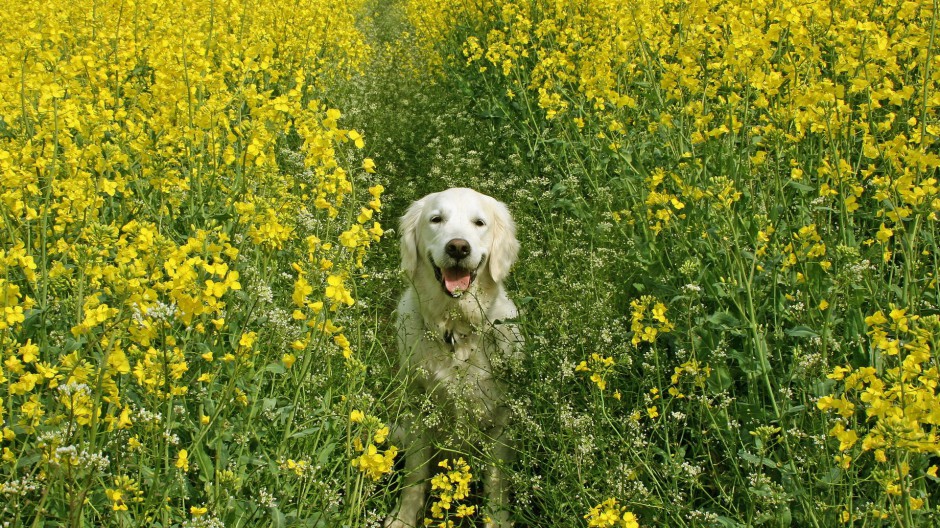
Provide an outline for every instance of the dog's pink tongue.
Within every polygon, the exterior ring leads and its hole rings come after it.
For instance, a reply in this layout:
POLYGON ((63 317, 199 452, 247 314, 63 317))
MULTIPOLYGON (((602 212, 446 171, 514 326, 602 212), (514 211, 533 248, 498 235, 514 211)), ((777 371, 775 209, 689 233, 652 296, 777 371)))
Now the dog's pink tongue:
POLYGON ((470 271, 457 267, 444 269, 442 271, 445 287, 449 293, 453 293, 457 290, 465 291, 468 290, 471 282, 471 275, 470 271))

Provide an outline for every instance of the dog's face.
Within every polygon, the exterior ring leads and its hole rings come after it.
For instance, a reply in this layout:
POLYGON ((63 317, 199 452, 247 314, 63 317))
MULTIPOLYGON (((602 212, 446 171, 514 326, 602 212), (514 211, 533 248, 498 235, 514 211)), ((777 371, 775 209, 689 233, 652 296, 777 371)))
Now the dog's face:
POLYGON ((447 294, 456 297, 472 288, 482 274, 494 283, 499 283, 504 279, 517 256, 519 245, 515 237, 515 225, 505 205, 490 197, 466 188, 455 188, 425 196, 411 205, 401 221, 401 246, 402 268, 414 279, 419 272, 432 273, 447 294))

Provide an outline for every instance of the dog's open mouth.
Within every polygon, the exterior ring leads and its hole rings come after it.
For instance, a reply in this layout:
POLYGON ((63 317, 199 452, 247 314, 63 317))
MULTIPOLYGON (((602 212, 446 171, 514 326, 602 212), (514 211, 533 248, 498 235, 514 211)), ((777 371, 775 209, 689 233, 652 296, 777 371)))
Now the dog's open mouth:
POLYGON ((469 289, 476 276, 475 272, 458 266, 447 268, 440 268, 432 263, 436 277, 447 293, 453 297, 458 297, 469 289))

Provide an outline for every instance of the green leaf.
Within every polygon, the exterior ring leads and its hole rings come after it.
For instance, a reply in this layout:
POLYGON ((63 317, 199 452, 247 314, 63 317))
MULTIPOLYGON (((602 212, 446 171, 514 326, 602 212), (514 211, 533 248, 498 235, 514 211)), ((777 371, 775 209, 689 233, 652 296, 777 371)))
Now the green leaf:
POLYGON ((202 447, 202 445, 193 445, 193 449, 195 456, 196 463, 200 470, 201 474, 205 479, 210 480, 214 479, 214 465, 211 459, 202 447))
POLYGON ((300 438, 308 436, 320 431, 320 426, 314 426, 316 427, 311 427, 291 434, 290 438, 300 438))
POLYGON ((803 193, 808 193, 813 192, 817 190, 815 187, 800 183, 790 178, 787 183, 788 186, 790 186, 803 193))
POLYGON ((750 377, 754 377, 762 374, 763 370, 759 361, 755 358, 741 351, 733 350, 729 352, 729 356, 737 361, 740 368, 750 377))
POLYGON ((517 306, 522 306, 526 305, 530 303, 534 300, 534 297, 530 296, 522 296, 515 299, 515 302, 517 306))
POLYGON ((722 516, 718 516, 717 520, 721 525, 730 528, 737 528, 743 526, 742 524, 728 517, 722 516))
POLYGON ((715 295, 719 297, 719 298, 724 297, 728 297, 729 295, 724 283, 717 282, 712 285, 715 291, 715 295))
POLYGON ((732 386, 733 380, 730 371, 727 366, 721 365, 719 366, 713 367, 712 374, 707 381, 710 390, 717 393, 727 390, 732 386))
POLYGON ((798 326, 785 330, 786 334, 791 337, 806 338, 810 338, 819 337, 819 334, 810 328, 805 326, 798 326))
POLYGON ((739 456, 748 462, 757 465, 760 461, 760 457, 749 453, 743 450, 739 451, 739 456))
POLYGON ((722 329, 730 329, 740 327, 740 321, 730 313, 726 311, 719 311, 708 317, 708 322, 722 329))
POLYGON ((843 471, 838 467, 833 467, 826 475, 821 478, 821 482, 828 485, 832 485, 840 483, 842 481, 843 471))
POLYGON ((272 527, 277 528, 285 528, 287 525, 287 520, 285 515, 276 506, 271 508, 270 507, 272 519, 272 527))
POLYGON ((265 371, 270 372, 276 374, 282 374, 286 373, 286 368, 279 362, 274 362, 267 365, 266 364, 265 371))
POLYGON ((84 346, 87 341, 84 336, 80 337, 76 339, 70 336, 66 337, 63 352, 67 354, 80 349, 84 346))
POLYGON ((25 455, 20 457, 16 460, 16 465, 17 469, 22 468, 30 467, 37 463, 41 458, 40 452, 34 452, 34 453, 25 455))
POLYGON ((331 442, 324 447, 320 452, 317 458, 317 463, 320 465, 325 467, 337 444, 335 442, 331 442))

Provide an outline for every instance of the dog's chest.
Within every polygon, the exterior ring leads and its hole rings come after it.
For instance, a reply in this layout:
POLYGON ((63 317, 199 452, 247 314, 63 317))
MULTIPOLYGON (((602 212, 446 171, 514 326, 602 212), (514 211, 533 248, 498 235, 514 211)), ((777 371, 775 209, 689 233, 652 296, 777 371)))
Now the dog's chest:
POLYGON ((440 406, 447 407, 458 416, 470 414, 479 419, 485 420, 496 403, 501 400, 502 390, 492 373, 492 368, 486 348, 487 343, 483 335, 476 333, 464 333, 456 332, 438 337, 428 349, 433 351, 422 363, 423 378, 421 383, 426 391, 432 394, 440 406))
POLYGON ((472 377, 476 379, 482 379, 491 377, 491 368, 486 351, 483 337, 479 334, 471 331, 465 333, 456 329, 444 331, 426 336, 431 342, 427 348, 431 353, 425 359, 423 367, 430 372, 430 378, 439 383, 446 383, 459 378, 472 377))

